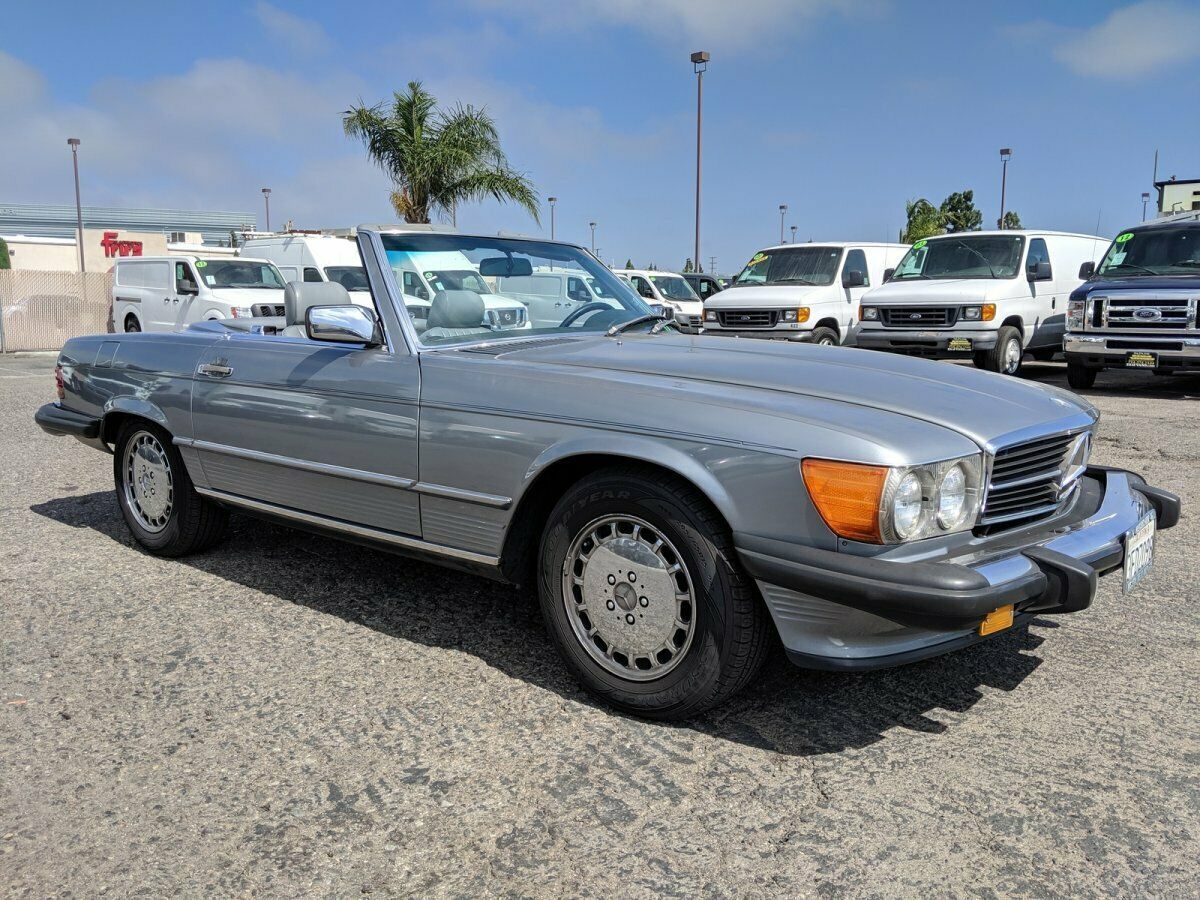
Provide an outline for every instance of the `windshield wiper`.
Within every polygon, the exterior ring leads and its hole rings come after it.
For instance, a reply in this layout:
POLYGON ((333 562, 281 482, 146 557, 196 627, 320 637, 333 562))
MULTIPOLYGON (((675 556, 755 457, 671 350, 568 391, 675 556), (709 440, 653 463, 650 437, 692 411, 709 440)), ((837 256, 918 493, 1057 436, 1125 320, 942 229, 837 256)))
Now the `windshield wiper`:
POLYGON ((653 321, 667 321, 668 317, 662 314, 656 313, 652 313, 639 316, 629 320, 612 325, 604 334, 609 337, 616 336, 631 327, 653 321))
POLYGON ((1139 264, 1125 263, 1123 262, 1107 266, 1103 271, 1097 274, 1104 275, 1114 269, 1125 268, 1136 269, 1151 275, 1157 275, 1162 274, 1148 267, 1139 264))
POLYGON ((787 278, 781 278, 769 283, 779 284, 786 283, 799 283, 810 286, 816 286, 817 283, 800 277, 791 277, 787 278))
POLYGON ((998 277, 988 257, 969 245, 966 241, 956 239, 955 243, 974 254, 984 262, 988 269, 991 277, 994 279, 998 277))

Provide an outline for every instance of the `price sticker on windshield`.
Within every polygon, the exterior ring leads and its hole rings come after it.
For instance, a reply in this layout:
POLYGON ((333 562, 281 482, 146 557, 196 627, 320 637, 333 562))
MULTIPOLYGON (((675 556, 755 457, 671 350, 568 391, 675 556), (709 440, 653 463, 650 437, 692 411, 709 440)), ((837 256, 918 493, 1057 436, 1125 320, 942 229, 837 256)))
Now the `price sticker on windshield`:
POLYGON ((207 266, 207 262, 203 260, 198 260, 194 263, 197 268, 204 268, 207 266))
POLYGON ((913 249, 917 250, 921 249, 926 246, 928 240, 922 239, 913 244, 913 249))
POLYGON ((1133 233, 1123 233, 1115 239, 1117 244, 1122 244, 1128 241, 1133 238, 1133 233))

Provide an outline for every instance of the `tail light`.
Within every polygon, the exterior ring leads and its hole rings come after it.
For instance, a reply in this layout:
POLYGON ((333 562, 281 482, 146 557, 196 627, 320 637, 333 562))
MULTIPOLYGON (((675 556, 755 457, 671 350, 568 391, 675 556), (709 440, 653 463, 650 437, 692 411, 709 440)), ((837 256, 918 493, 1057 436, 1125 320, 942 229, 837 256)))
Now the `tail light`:
POLYGON ((65 388, 62 369, 62 365, 56 365, 55 372, 56 395, 59 400, 65 400, 65 388))

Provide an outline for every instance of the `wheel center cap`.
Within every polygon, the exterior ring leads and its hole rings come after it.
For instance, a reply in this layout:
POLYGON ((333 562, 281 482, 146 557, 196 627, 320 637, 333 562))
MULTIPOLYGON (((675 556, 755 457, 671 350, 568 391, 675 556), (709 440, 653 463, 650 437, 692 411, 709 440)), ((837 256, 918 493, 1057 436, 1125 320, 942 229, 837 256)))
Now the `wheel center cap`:
POLYGON ((634 587, 627 582, 623 581, 616 585, 614 592, 614 597, 617 604, 621 609, 627 612, 632 610, 637 606, 638 600, 637 592, 634 587))

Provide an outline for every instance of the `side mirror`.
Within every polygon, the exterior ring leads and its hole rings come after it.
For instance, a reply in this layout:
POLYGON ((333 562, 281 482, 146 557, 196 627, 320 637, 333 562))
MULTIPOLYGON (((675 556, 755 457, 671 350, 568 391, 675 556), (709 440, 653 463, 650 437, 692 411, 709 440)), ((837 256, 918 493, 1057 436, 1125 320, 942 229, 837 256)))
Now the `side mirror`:
POLYGON ((1082 280, 1087 280, 1093 276, 1096 269, 1096 265, 1094 261, 1086 261, 1081 265, 1077 276, 1082 280))
POLYGON ((639 295, 644 298, 648 298, 653 299, 654 295, 652 289, 643 286, 639 286, 638 291, 639 295))
POLYGON ((182 280, 177 282, 176 292, 181 295, 198 295, 199 291, 198 285, 194 282, 189 280, 182 280))
POLYGON ((1044 260, 1029 264, 1027 267, 1027 277, 1030 282, 1052 280, 1052 270, 1050 262, 1044 260))
POLYGON ((324 342, 363 344, 367 347, 378 347, 383 343, 378 323, 373 314, 358 305, 351 306, 329 306, 308 308, 305 315, 306 333, 310 339, 324 342))
POLYGON ((895 267, 885 268, 883 275, 883 280, 885 283, 891 280, 895 272, 895 267))
POLYGON ((864 272, 854 269, 843 271, 842 280, 842 284, 844 288, 851 288, 864 286, 866 282, 864 272))

